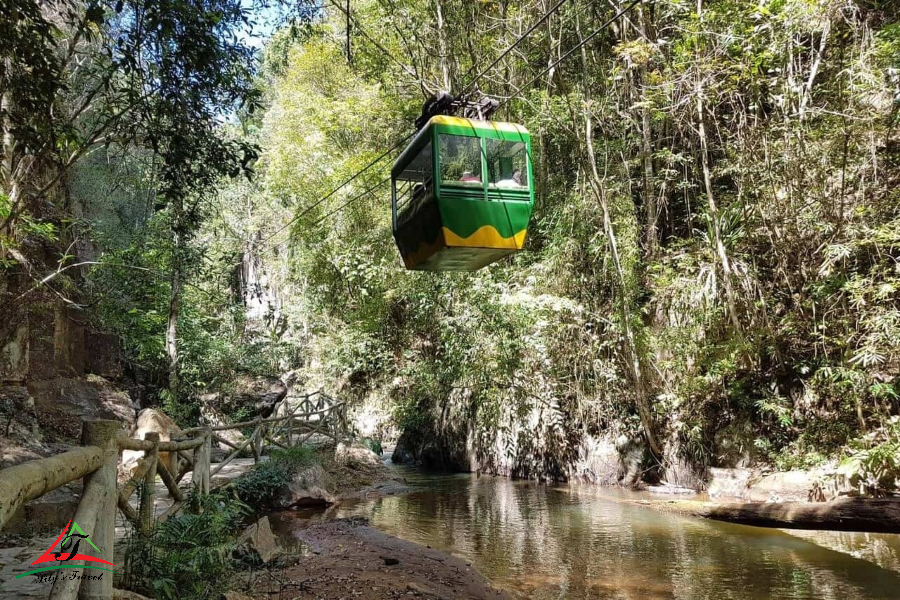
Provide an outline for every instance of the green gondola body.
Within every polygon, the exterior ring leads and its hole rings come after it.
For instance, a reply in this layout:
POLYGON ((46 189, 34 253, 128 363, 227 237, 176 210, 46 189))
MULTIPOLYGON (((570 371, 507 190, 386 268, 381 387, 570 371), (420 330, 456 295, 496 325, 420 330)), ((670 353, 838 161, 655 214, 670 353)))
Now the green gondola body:
POLYGON ((434 116, 397 160, 392 170, 393 235, 407 269, 434 271, 469 271, 478 269, 522 249, 534 203, 531 138, 526 129, 517 124, 475 120, 444 116, 434 116))

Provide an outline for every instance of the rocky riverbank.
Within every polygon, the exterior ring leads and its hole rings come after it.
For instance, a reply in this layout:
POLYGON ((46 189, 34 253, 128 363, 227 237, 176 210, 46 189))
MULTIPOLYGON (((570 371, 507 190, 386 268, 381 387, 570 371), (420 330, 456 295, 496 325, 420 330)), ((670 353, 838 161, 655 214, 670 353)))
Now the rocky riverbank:
MULTIPOLYGON (((266 516, 247 528, 242 538, 266 565, 248 579, 236 578, 227 599, 289 597, 334 599, 345 598, 378 599, 406 596, 433 598, 510 598, 508 594, 494 587, 469 564, 448 554, 385 534, 369 526, 365 519, 334 519, 314 523, 289 535, 290 539, 277 539, 266 516)), ((274 507, 281 509, 323 508, 327 520, 328 507, 338 505, 343 501, 361 499, 407 492, 412 490, 396 472, 383 464, 378 456, 363 446, 338 444, 333 453, 318 451, 315 463, 301 470, 275 494, 274 507)))
POLYGON ((242 596, 249 598, 273 598, 280 597, 328 599, 354 598, 369 600, 410 596, 430 598, 464 599, 511 598, 509 594, 494 587, 468 563, 442 552, 390 536, 370 527, 365 519, 341 519, 313 525, 298 532, 297 539, 305 550, 292 565, 264 575, 259 574, 227 596, 232 600, 236 600, 242 596))

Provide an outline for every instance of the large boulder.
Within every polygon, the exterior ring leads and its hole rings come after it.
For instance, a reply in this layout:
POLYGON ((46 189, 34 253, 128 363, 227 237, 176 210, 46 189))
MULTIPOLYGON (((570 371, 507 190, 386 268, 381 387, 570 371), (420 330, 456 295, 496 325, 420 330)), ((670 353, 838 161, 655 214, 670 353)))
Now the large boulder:
POLYGON ((343 465, 377 467, 381 466, 382 462, 378 455, 370 449, 362 444, 356 443, 349 445, 341 442, 336 445, 334 455, 335 461, 339 464, 343 465))
POLYGON ((750 482, 747 495, 747 499, 754 502, 807 502, 815 482, 819 479, 818 475, 810 471, 789 471, 772 473, 750 482))
POLYGON ((390 460, 395 464, 400 464, 411 465, 415 464, 416 460, 413 450, 410 446, 410 441, 408 436, 404 433, 400 437, 395 446, 390 460))
POLYGON ((759 474, 747 469, 728 469, 714 468, 709 470, 711 477, 708 490, 711 498, 726 498, 754 502, 805 502, 818 499, 815 492, 820 488, 820 482, 825 480, 825 472, 820 469, 805 471, 799 470, 759 474))
POLYGON ((319 465, 315 465, 295 475, 289 484, 283 487, 276 495, 274 502, 276 508, 284 509, 309 506, 326 506, 334 503, 336 499, 332 493, 328 491, 328 475, 319 465))
MULTIPOLYGON (((141 411, 138 415, 135 426, 132 430, 130 437, 137 439, 144 439, 147 433, 154 432, 159 434, 160 441, 169 441, 180 436, 181 430, 173 419, 160 410, 152 407, 141 411)), ((128 473, 133 472, 136 467, 137 462, 143 455, 143 451, 122 450, 122 465, 128 473)), ((177 453, 159 452, 158 458, 174 476, 178 473, 179 463, 177 453)))
POLYGON ((708 485, 708 493, 711 498, 716 499, 724 498, 727 499, 737 499, 746 500, 748 496, 749 483, 753 474, 751 470, 739 468, 709 468, 710 477, 708 485))
POLYGON ((128 393, 118 388, 103 378, 95 375, 89 375, 85 378, 58 378, 28 382, 29 395, 34 399, 34 408, 41 428, 45 434, 58 440, 76 443, 80 440, 82 420, 109 419, 121 421, 125 430, 130 429, 135 422, 136 407, 128 393))
POLYGON ((85 368, 87 372, 100 376, 107 379, 116 380, 122 379, 124 372, 121 354, 121 343, 117 335, 87 330, 84 337, 85 355, 85 368))
POLYGON ((13 423, 31 430, 36 423, 35 403, 28 391, 27 387, 19 385, 0 385, 0 437, 7 438, 12 434, 13 423))
MULTIPOLYGON (((618 484, 624 476, 625 472, 629 470, 627 466, 623 464, 622 458, 614 440, 607 437, 595 438, 586 435, 579 450, 579 459, 570 467, 569 478, 575 480, 603 486, 613 486, 618 484)), ((639 470, 639 463, 635 468, 639 470)))
POLYGON ((267 563, 279 556, 283 552, 278 542, 271 529, 268 517, 264 517, 247 527, 238 540, 238 544, 245 544, 254 552, 258 555, 263 563, 267 563))
POLYGON ((737 418, 726 426, 716 431, 713 442, 714 451, 719 467, 726 468, 746 468, 759 460, 759 451, 755 444, 758 434, 752 422, 747 418, 737 418))

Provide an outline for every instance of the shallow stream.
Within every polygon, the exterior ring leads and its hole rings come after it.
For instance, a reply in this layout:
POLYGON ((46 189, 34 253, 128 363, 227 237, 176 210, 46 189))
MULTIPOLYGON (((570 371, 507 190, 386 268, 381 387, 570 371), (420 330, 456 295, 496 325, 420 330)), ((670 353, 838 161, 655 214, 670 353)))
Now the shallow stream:
MULTIPOLYGON (((577 598, 741 598, 900 598, 900 535, 853 534, 826 532, 802 532, 797 536, 781 531, 681 517, 614 501, 616 495, 634 498, 636 494, 585 486, 554 486, 465 474, 430 474, 404 469, 403 474, 416 491, 409 494, 343 504, 327 512, 328 517, 368 516, 371 525, 391 535, 447 551, 469 562, 497 585, 521 597, 540 599, 577 598)), ((275 528, 286 533, 324 515, 307 512, 273 515, 275 528)))

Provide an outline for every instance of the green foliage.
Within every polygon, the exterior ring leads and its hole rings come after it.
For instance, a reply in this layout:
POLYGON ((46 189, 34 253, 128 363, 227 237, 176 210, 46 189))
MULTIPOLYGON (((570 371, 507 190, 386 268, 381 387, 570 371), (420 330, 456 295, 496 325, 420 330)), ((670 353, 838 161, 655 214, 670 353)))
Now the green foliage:
POLYGON ((893 416, 876 429, 851 442, 845 452, 835 474, 862 495, 883 495, 896 488, 900 474, 900 417, 893 416))
POLYGON ((188 504, 194 506, 196 513, 180 513, 158 525, 150 536, 146 536, 136 533, 129 539, 125 554, 124 585, 128 588, 160 598, 208 598, 216 596, 227 590, 230 577, 236 568, 233 554, 237 548, 237 538, 246 518, 254 512, 249 506, 224 493, 214 493, 207 496, 194 496, 187 499, 188 504))
MULTIPOLYGON (((747 422, 760 457, 781 467, 813 464, 835 455, 900 412, 900 210, 900 62, 900 16, 893 4, 821 0, 669 2, 644 11, 635 26, 606 28, 546 77, 539 70, 604 23, 614 9, 579 0, 562 5, 555 36, 528 39, 495 65, 475 86, 506 101, 496 118, 524 123, 534 133, 538 203, 524 253, 475 273, 438 275, 403 272, 391 241, 385 159, 341 189, 332 191, 408 133, 425 93, 444 87, 459 93, 544 7, 534 0, 444 3, 443 28, 434 28, 433 4, 418 0, 356 4, 352 62, 345 58, 344 18, 337 10, 315 8, 272 36, 257 70, 252 50, 234 34, 249 14, 245 2, 105 2, 74 6, 52 25, 33 1, 24 3, 22 26, 0 44, 25 45, 0 87, 8 82, 23 110, 2 114, 32 147, 48 148, 40 164, 75 164, 69 181, 84 218, 55 220, 12 199, 13 181, 1 182, 0 220, 15 219, 15 227, 0 229, 2 248, 61 243, 87 229, 103 262, 86 273, 86 299, 95 322, 123 337, 132 363, 159 389, 166 408, 187 422, 197 416, 196 396, 242 373, 273 374, 300 368, 305 381, 338 385, 347 397, 388 396, 395 425, 430 442, 470 448, 486 465, 526 475, 566 474, 588 435, 673 440, 700 467, 718 460, 718 433, 747 422), (60 39, 79 31, 88 37, 76 85, 61 87, 72 70, 55 50, 60 39), (94 88, 98 99, 80 118, 64 110, 94 88), (115 23, 141 42, 120 48, 109 33, 115 23), (176 316, 177 362, 164 341, 176 316)), ((887 438, 871 440, 853 469, 888 473, 887 438)), ((252 500, 266 499, 287 472, 275 462, 242 492, 252 500)))
POLYGON ((273 451, 267 460, 256 465, 253 470, 239 478, 234 485, 236 495, 243 502, 258 509, 270 505, 281 488, 290 483, 294 475, 304 468, 312 465, 316 456, 311 448, 303 446, 299 446, 285 450, 273 451))
POLYGON ((368 437, 364 437, 359 440, 363 445, 371 450, 375 453, 380 456, 383 454, 383 448, 380 440, 368 437))
POLYGON ((151 595, 157 598, 213 598, 228 590, 231 577, 240 567, 238 556, 238 535, 251 517, 270 505, 275 495, 295 474, 315 461, 315 454, 310 448, 299 446, 286 450, 272 452, 267 460, 257 465, 230 485, 204 496, 193 493, 185 500, 192 512, 182 512, 159 524, 149 537, 135 532, 128 541, 125 557, 124 587, 151 595))
MULTIPOLYGON (((320 214, 337 209, 360 188, 344 189, 295 224, 295 254, 284 261, 304 287, 295 291, 312 335, 310 376, 341 380, 360 395, 384 387, 392 400, 394 422, 427 440, 474 435, 475 451, 486 463, 519 462, 524 473, 566 462, 584 433, 640 436, 631 346, 635 347, 657 430, 674 436, 698 465, 715 461, 717 431, 749 420, 761 457, 782 467, 817 464, 838 452, 868 424, 897 411, 898 323, 896 197, 886 182, 897 176, 895 158, 878 156, 879 182, 862 175, 881 146, 865 140, 896 136, 889 122, 896 90, 896 12, 866 7, 851 21, 836 20, 836 3, 786 0, 768 5, 705 2, 701 16, 690 3, 669 3, 648 17, 653 35, 623 38, 607 31, 586 62, 562 63, 551 85, 524 91, 504 107, 502 118, 525 123, 537 139, 534 161, 540 203, 529 232, 528 253, 473 274, 431 276, 398 272, 380 195, 351 204, 321 225, 320 214), (590 180, 583 136, 587 104, 593 113, 595 148, 611 225, 606 225, 590 180), (709 189, 702 173, 696 117, 697 81, 703 82, 710 169, 709 189), (871 37, 862 22, 869 17, 882 19, 871 37), (736 293, 729 309, 725 277, 736 293), (652 217, 657 244, 647 244, 652 217), (730 260, 725 274, 720 253, 730 260)), ((288 47, 287 35, 271 46, 278 63, 266 81, 271 102, 262 121, 259 196, 269 205, 296 196, 298 212, 390 142, 381 135, 409 117, 419 97, 403 87, 410 79, 382 50, 406 57, 405 43, 390 25, 408 24, 418 31, 428 17, 419 2, 397 10, 376 4, 360 6, 356 18, 375 34, 381 48, 359 39, 354 66, 347 66, 327 20, 288 47), (324 72, 316 57, 326 57, 334 69, 324 72)), ((458 50, 446 62, 424 58, 418 72, 448 75, 456 85, 503 46, 484 24, 496 19, 517 19, 535 6, 513 1, 502 16, 488 5, 447 8, 445 41, 425 33, 413 43, 441 56, 441 43, 458 50)), ((523 59, 511 59, 485 89, 504 97, 528 79, 533 65, 547 62, 542 47, 522 46, 523 59)))

